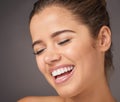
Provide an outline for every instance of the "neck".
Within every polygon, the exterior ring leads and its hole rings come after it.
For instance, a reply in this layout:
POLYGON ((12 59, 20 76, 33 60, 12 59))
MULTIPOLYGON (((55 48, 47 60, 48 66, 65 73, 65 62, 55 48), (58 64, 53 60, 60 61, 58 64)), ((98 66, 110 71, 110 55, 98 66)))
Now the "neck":
POLYGON ((87 93, 86 91, 82 93, 81 93, 78 95, 71 98, 66 99, 66 101, 64 102, 115 102, 115 101, 111 93, 107 82, 105 78, 102 78, 105 80, 100 80, 95 84, 90 87, 88 91, 87 89, 87 93))

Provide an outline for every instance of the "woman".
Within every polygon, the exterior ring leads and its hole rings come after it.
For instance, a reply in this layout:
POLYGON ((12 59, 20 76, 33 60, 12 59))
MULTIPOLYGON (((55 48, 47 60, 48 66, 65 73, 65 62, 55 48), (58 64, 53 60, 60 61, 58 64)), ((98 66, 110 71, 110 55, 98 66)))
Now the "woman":
POLYGON ((60 96, 46 97, 37 97, 33 96, 24 98, 18 102, 50 102, 48 101, 55 102, 115 102, 115 101, 110 91, 108 84, 107 78, 109 73, 113 67, 112 61, 111 44, 111 31, 109 21, 109 16, 106 10, 106 4, 105 0, 38 0, 35 4, 30 16, 30 30, 33 44, 32 45, 38 66, 38 67, 48 81, 52 86, 57 91, 60 96))

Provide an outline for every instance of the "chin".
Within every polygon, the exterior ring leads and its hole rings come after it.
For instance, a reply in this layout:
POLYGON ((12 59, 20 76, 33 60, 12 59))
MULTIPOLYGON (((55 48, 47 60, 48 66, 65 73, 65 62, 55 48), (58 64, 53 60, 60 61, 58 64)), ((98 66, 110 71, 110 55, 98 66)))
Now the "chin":
POLYGON ((68 98, 77 96, 80 92, 79 88, 71 86, 67 87, 61 88, 55 91, 57 91, 57 92, 61 97, 68 98))

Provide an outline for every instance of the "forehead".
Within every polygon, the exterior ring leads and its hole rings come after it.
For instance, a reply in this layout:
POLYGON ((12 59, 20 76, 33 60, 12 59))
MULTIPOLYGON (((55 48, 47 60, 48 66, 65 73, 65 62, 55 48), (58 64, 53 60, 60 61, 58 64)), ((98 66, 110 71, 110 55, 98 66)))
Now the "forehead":
POLYGON ((74 18, 73 14, 68 10, 62 7, 50 6, 52 7, 48 7, 36 14, 32 17, 30 24, 30 30, 31 34, 34 34, 38 32, 38 29, 40 34, 40 32, 45 34, 46 32, 46 29, 49 30, 49 33, 53 33, 55 29, 56 30, 61 30, 61 28, 71 27, 76 26, 73 24, 77 23, 75 19, 74 18), (41 31, 45 31, 45 32, 41 32, 41 31))
POLYGON ((30 26, 34 25, 33 26, 37 24, 38 23, 44 24, 49 23, 56 22, 63 23, 69 21, 70 22, 75 20, 75 18, 71 12, 65 8, 61 7, 52 6, 48 7, 47 7, 38 13, 33 16, 31 20, 30 25, 30 26))
POLYGON ((49 36, 55 32, 64 30, 68 29, 66 30, 71 30, 77 32, 78 34, 80 30, 84 30, 82 28, 83 24, 85 26, 81 21, 80 23, 80 19, 78 22, 72 13, 68 10, 64 8, 60 7, 52 6, 50 7, 48 7, 36 14, 32 17, 30 24, 30 31, 32 39, 33 42, 39 39, 46 40, 49 36))

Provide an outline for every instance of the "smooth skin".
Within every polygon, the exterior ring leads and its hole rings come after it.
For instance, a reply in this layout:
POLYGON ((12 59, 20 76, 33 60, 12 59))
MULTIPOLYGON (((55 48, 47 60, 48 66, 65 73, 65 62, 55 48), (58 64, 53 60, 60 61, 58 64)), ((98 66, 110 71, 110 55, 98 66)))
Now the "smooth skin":
POLYGON ((33 96, 29 97, 25 97, 17 102, 69 102, 115 102, 114 98, 113 98, 109 89, 104 70, 104 60, 105 52, 110 48, 111 42, 111 33, 110 29, 106 26, 103 26, 100 30, 98 37, 95 39, 91 37, 91 33, 87 25, 83 24, 82 21, 78 22, 75 18, 71 13, 71 12, 62 7, 58 7, 52 6, 46 8, 42 11, 34 15, 30 23, 30 29, 33 45, 34 52, 37 53, 36 58, 37 63, 39 69, 48 81, 53 88, 57 91, 60 96, 46 97, 37 97, 33 96), (64 65, 62 66, 67 65, 74 65, 74 70, 73 74, 69 79, 64 82, 59 84, 55 82, 54 78, 51 75, 50 70, 55 67, 57 66, 64 65), (58 33, 59 31, 59 34, 55 35, 56 31, 58 33))

